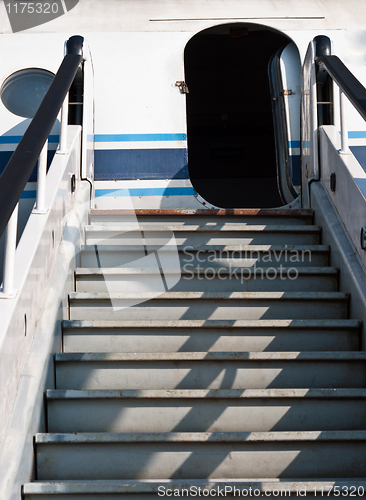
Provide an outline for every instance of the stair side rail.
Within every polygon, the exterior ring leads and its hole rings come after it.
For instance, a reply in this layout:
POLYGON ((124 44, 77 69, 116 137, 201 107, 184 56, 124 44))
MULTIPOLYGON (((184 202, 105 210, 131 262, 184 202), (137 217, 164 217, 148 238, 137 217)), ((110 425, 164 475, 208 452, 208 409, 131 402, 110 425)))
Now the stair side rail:
POLYGON ((312 69, 311 86, 303 84, 302 155, 303 207, 318 206, 319 201, 315 192, 319 193, 319 189, 313 187, 314 195, 310 191, 310 186, 313 181, 319 181, 330 199, 338 215, 358 257, 366 270, 366 167, 361 151, 358 155, 355 149, 349 147, 349 132, 357 124, 365 131, 366 113, 366 88, 342 61, 339 57, 330 53, 330 39, 325 36, 318 36, 311 42, 312 50, 308 52, 304 65, 312 69), (325 103, 320 88, 325 81, 325 74, 328 79, 330 94, 325 103), (348 101, 357 112, 353 116, 350 130, 347 121, 346 110, 351 108, 348 101), (331 111, 327 119, 322 120, 322 109, 323 105, 330 105, 331 111), (333 95, 338 87, 339 95, 339 110, 334 104, 333 95), (311 51, 313 58, 312 62, 309 56, 311 51), (312 113, 303 113, 307 109, 312 113), (336 108, 337 116, 333 115, 336 108))
POLYGON ((316 63, 320 69, 325 69, 339 89, 340 101, 340 116, 341 142, 342 146, 339 154, 351 154, 348 145, 348 132, 346 112, 346 100, 348 99, 364 120, 366 121, 366 89, 337 56, 333 55, 320 55, 315 58, 316 63))
POLYGON ((38 173, 36 211, 42 213, 47 210, 44 205, 45 183, 47 167, 47 145, 49 136, 62 107, 60 142, 60 149, 65 147, 68 119, 68 94, 79 67, 83 59, 83 36, 73 36, 66 43, 66 54, 47 92, 31 122, 5 168, 0 177, 0 238, 6 231, 5 240, 3 287, 0 296, 4 298, 13 298, 16 293, 14 289, 14 270, 17 235, 18 213, 18 205, 20 198, 38 160, 38 173))

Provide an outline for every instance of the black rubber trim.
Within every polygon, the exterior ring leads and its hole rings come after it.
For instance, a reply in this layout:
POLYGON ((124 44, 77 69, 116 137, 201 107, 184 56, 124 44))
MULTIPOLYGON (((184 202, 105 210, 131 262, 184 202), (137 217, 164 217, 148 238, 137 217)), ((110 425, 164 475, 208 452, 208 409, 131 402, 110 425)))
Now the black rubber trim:
POLYGON ((330 38, 324 35, 317 35, 313 40, 315 43, 315 55, 318 56, 327 56, 331 55, 331 43, 330 38))
POLYGON ((67 54, 73 54, 82 55, 83 53, 83 47, 84 39, 81 35, 77 35, 70 37, 70 38, 67 42, 67 54))

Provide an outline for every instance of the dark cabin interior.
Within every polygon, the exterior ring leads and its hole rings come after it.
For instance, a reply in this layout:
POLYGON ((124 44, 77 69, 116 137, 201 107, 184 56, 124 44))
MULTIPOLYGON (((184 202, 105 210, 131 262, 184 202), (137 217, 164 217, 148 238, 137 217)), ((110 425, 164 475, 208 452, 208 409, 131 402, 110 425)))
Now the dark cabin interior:
POLYGON ((188 161, 190 179, 195 189, 206 201, 223 208, 271 208, 283 205, 277 186, 275 145, 270 92, 268 74, 268 64, 272 54, 289 41, 286 36, 259 26, 234 24, 220 26, 208 29, 194 36, 188 43, 185 50, 185 76, 189 91, 187 97, 188 161))

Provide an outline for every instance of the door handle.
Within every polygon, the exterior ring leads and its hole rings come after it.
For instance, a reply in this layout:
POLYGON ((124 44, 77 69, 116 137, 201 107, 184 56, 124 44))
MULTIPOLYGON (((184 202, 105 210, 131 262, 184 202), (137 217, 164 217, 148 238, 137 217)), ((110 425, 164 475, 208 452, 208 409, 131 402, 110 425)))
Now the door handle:
POLYGON ((181 94, 188 94, 189 92, 188 85, 183 81, 176 81, 175 86, 179 88, 181 94))

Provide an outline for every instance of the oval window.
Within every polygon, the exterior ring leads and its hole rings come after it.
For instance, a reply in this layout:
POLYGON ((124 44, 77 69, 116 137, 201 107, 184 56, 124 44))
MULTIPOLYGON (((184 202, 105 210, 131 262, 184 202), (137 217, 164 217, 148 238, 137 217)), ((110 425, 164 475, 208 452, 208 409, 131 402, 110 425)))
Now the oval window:
POLYGON ((44 69, 32 68, 18 71, 7 78, 3 84, 0 92, 2 102, 9 111, 24 118, 33 118, 49 87, 54 77, 54 74, 44 69))

